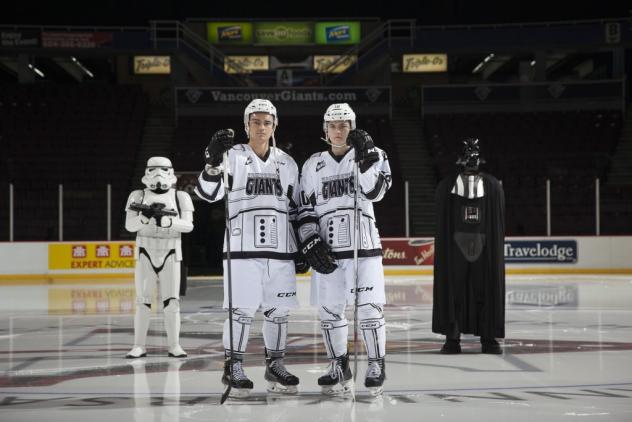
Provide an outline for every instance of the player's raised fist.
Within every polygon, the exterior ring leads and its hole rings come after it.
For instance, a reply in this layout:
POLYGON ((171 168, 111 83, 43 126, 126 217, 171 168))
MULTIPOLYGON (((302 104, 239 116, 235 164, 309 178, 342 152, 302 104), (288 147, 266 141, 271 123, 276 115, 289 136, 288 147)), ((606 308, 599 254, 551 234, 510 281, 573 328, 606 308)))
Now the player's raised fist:
POLYGON ((222 154, 233 146, 234 138, 234 129, 222 129, 214 133, 209 144, 205 150, 205 159, 206 163, 213 167, 217 167, 222 161, 222 154))

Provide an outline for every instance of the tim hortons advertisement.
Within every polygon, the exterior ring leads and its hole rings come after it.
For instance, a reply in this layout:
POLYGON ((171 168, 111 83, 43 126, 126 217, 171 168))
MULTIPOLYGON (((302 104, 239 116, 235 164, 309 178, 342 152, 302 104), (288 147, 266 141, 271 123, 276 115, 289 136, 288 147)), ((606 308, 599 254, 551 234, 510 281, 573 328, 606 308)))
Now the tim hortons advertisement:
POLYGON ((434 239, 382 239, 383 265, 408 265, 429 266, 434 264, 434 239))

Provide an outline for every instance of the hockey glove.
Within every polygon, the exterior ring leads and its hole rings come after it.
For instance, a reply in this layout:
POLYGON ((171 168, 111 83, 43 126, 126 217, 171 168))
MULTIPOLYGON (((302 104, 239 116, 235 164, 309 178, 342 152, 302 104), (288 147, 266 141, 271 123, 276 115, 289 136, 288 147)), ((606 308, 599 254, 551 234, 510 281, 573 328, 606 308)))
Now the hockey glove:
POLYGON ((298 274, 305 274, 310 268, 309 262, 308 262, 306 257, 299 251, 296 255, 294 259, 295 267, 295 273, 298 274))
POLYGON ((346 142, 356 150, 356 160, 360 165, 360 171, 363 173, 371 167, 373 163, 379 161, 379 153, 373 149, 375 148, 374 142, 371 137, 366 131, 359 129, 355 129, 350 132, 346 142))
POLYGON ((222 160, 222 156, 224 152, 229 150, 233 146, 234 136, 234 131, 231 129, 223 129, 214 133, 209 144, 205 150, 205 162, 209 165, 213 167, 219 166, 222 160))
POLYGON ((300 248, 301 253, 306 257, 309 264, 315 271, 324 274, 330 274, 338 267, 328 247, 323 243, 321 239, 317 234, 314 234, 301 243, 300 248))

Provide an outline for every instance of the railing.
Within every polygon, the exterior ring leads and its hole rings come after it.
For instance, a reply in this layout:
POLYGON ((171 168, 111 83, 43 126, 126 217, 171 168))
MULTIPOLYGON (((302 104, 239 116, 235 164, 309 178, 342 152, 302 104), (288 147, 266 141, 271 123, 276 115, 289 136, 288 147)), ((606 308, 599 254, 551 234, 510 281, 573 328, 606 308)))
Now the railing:
POLYGON ((233 61, 225 62, 225 54, 199 35, 178 21, 151 21, 150 26, 150 35, 154 50, 166 46, 185 50, 196 57, 205 61, 208 66, 208 71, 212 74, 219 72, 229 78, 238 85, 244 86, 248 86, 248 79, 244 68, 233 61), (235 74, 225 72, 225 66, 227 66, 235 71, 235 74))
POLYGON ((332 71, 343 64, 348 56, 358 56, 354 66, 356 72, 359 68, 359 61, 387 42, 390 49, 393 40, 404 40, 409 42, 411 47, 414 45, 415 35, 415 20, 411 19, 394 19, 386 22, 376 28, 368 34, 362 37, 360 42, 341 54, 339 58, 322 70, 321 81, 321 85, 330 85, 349 70, 348 69, 341 73, 333 74, 332 71))
MULTIPOLYGON (((547 236, 554 235, 555 217, 562 219, 552 202, 552 186, 551 179, 544 180, 545 196, 542 217, 544 221, 547 236)), ((57 205, 51 209, 38 209, 42 215, 57 215, 58 233, 58 241, 64 241, 64 226, 68 223, 64 216, 64 185, 59 183, 58 188, 57 205)), ((604 202, 601 193, 601 179, 596 178, 592 187, 587 184, 586 189, 594 189, 594 202, 592 206, 594 210, 594 234, 598 236, 602 234, 602 212, 604 202)), ((106 240, 112 240, 112 196, 111 185, 107 184, 104 194, 108 197, 105 209, 98 209, 102 204, 87 207, 91 210, 91 215, 98 214, 105 216, 107 231, 106 240)), ((9 184, 8 189, 8 239, 11 243, 20 237, 20 227, 15 227, 15 207, 14 184, 9 184)), ((405 220, 406 237, 409 235, 408 231, 412 222, 408 221, 410 214, 409 209, 408 180, 405 184, 404 201, 405 206, 401 213, 405 220)), ((125 213, 123 209, 114 211, 121 214, 125 213)), ((28 239, 32 240, 52 240, 50 239, 28 239)), ((1 195, 6 198, 7 191, 1 195)), ((562 233, 566 235, 571 235, 574 233, 562 233)), ((534 233, 525 233, 529 235, 534 233)))

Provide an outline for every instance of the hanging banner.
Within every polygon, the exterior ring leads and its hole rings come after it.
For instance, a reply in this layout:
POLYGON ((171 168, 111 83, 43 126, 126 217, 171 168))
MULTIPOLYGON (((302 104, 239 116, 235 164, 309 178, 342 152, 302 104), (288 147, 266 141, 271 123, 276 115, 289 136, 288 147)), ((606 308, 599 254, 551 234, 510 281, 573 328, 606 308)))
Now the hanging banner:
POLYGON ((254 41, 256 44, 275 45, 298 45, 313 44, 314 32, 314 28, 312 22, 256 22, 254 25, 254 41))
POLYGON ((42 46, 45 48, 93 48, 111 46, 113 39, 113 34, 110 32, 42 32, 42 46))
POLYGON ((171 74, 170 56, 134 56, 133 62, 134 64, 134 74, 171 74))
POLYGON ((415 73, 438 72, 447 72, 447 54, 404 54, 402 58, 402 69, 404 73, 415 73))
POLYGON ((313 67, 316 72, 321 73, 341 73, 356 63, 358 58, 357 55, 347 55, 343 56, 339 55, 315 55, 313 58, 313 67))
POLYGON ((224 71, 231 74, 242 73, 251 73, 254 71, 265 71, 269 70, 269 56, 225 56, 224 61, 224 71))
POLYGON ((320 22, 316 23, 314 28, 316 44, 339 44, 337 45, 359 44, 361 37, 361 27, 359 21, 346 21, 344 22, 320 22))

